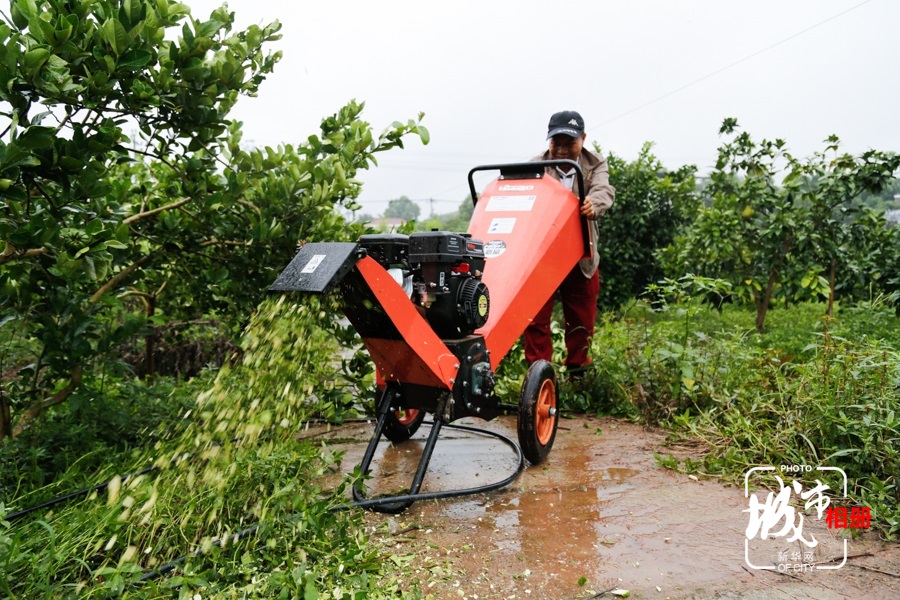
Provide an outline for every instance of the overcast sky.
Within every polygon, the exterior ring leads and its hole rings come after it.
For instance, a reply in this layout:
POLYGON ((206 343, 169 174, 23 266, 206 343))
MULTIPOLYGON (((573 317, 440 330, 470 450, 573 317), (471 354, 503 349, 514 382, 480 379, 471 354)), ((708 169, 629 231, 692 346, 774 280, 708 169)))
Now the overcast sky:
MULTIPOLYGON (((432 139, 427 147, 416 141, 380 157, 378 167, 363 175, 363 211, 380 215, 389 200, 404 195, 421 202, 424 215, 454 211, 467 194, 466 174, 474 165, 525 160, 545 149, 546 121, 557 110, 578 110, 585 119, 589 142, 599 142, 604 151, 634 159, 644 142, 654 142, 654 152, 668 169, 695 163, 703 174, 714 164, 722 119, 732 116, 756 138, 783 138, 795 156, 805 157, 823 148, 822 140, 836 133, 847 151, 900 150, 900 2, 893 0, 711 0, 457 1, 451 2, 333 0, 329 1, 230 0, 239 26, 280 20, 284 38, 272 47, 285 55, 256 98, 240 100, 234 115, 244 122, 245 138, 260 146, 302 142, 351 98, 367 103, 363 116, 379 133, 394 120, 406 120, 423 111, 432 139)), ((185 0, 196 17, 206 17, 220 2, 210 0, 185 0)))

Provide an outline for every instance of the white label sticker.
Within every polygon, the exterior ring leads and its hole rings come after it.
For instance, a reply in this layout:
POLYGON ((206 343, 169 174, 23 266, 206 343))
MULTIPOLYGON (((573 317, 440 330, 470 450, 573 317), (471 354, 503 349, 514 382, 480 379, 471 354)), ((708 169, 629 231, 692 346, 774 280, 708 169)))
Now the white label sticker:
POLYGON ((516 218, 494 218, 491 223, 488 229, 488 234, 508 234, 512 232, 516 222, 516 218))
POLYGON ((313 273, 326 257, 326 255, 321 255, 315 254, 310 260, 302 270, 301 273, 307 273, 305 274, 313 273))
POLYGON ((536 196, 531 196, 490 196, 485 212, 532 211, 536 196))
POLYGON ((493 240, 484 244, 484 254, 486 258, 491 258, 498 257, 506 251, 506 245, 504 241, 500 240, 493 240))

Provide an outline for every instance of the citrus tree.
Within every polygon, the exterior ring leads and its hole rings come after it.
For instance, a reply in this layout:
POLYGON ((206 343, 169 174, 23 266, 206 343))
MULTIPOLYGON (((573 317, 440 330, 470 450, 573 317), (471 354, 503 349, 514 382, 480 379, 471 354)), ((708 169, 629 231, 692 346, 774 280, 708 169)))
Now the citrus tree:
POLYGON ((21 433, 47 408, 64 401, 92 373, 98 359, 132 336, 149 333, 149 324, 212 315, 236 330, 299 243, 314 237, 338 239, 351 234, 332 209, 339 202, 351 207, 361 187, 354 174, 374 162, 374 153, 402 145, 403 136, 412 131, 427 141, 427 133, 417 120, 395 124, 378 137, 360 117, 363 105, 353 102, 322 122, 321 132, 300 144, 258 150, 241 147, 241 124, 228 116, 239 97, 255 95, 281 56, 266 49, 279 35, 279 23, 233 30, 234 15, 222 6, 205 19, 194 18, 186 5, 168 0, 14 0, 0 25, 0 324, 0 367, 6 383, 0 398, 0 438, 21 433))
POLYGON ((894 175, 900 165, 900 155, 869 150, 857 156, 841 152, 839 138, 831 135, 826 141, 826 150, 803 161, 791 161, 791 169, 783 183, 784 187, 801 196, 808 213, 803 240, 804 250, 810 255, 816 275, 827 280, 827 314, 832 315, 836 293, 841 292, 844 297, 859 298, 872 291, 871 287, 883 288, 885 269, 898 259, 891 241, 892 235, 882 215, 862 205, 856 200, 865 193, 877 194, 894 184, 894 175))
POLYGON ((685 166, 673 171, 666 169, 652 152, 652 144, 646 143, 635 160, 628 161, 612 153, 607 158, 611 183, 616 189, 615 203, 599 221, 599 247, 602 284, 598 302, 602 310, 614 310, 628 300, 643 293, 649 285, 661 280, 665 274, 657 253, 671 244, 676 235, 693 220, 700 205, 700 198, 696 190, 695 177, 696 167, 685 166))
POLYGON ((829 137, 826 152, 801 161, 790 154, 783 139, 754 141, 747 131, 738 133, 738 121, 726 118, 719 133, 730 137, 720 148, 717 164, 706 190, 712 201, 702 208, 692 226, 663 253, 668 273, 676 277, 688 273, 730 281, 734 300, 752 302, 756 307, 756 330, 763 332, 767 313, 774 300, 789 302, 827 298, 829 314, 839 285, 848 291, 858 288, 861 281, 886 285, 890 279, 885 268, 898 257, 886 256, 894 251, 883 219, 870 211, 857 218, 853 200, 864 191, 876 192, 891 182, 899 163, 896 155, 869 150, 858 157, 837 153, 838 139, 829 137))

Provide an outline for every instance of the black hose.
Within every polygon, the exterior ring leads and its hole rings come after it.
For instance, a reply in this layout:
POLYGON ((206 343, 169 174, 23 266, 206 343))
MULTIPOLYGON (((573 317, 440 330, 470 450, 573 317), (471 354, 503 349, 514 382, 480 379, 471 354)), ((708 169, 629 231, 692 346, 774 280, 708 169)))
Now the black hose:
MULTIPOLYGON (((520 447, 512 440, 500 433, 468 426, 447 424, 443 426, 475 433, 496 437, 514 449, 519 463, 514 473, 501 481, 471 488, 385 497, 353 502, 335 507, 331 510, 335 512, 356 508, 371 509, 378 506, 406 502, 451 498, 489 492, 506 486, 513 482, 521 473, 524 469, 524 457, 520 447)), ((201 554, 199 549, 174 560, 155 570, 145 573, 138 581, 142 583, 157 578, 170 572, 189 558, 201 554)), ((258 523, 239 532, 230 535, 225 538, 232 543, 257 532, 262 524, 258 523)), ((215 540, 212 545, 217 547, 222 545, 223 539, 215 540)), ((295 513, 285 518, 288 519, 298 517, 300 513, 295 513)), ((423 424, 432 425, 432 422, 423 422, 423 424)))
MULTIPOLYGON (((83 496, 106 489, 116 478, 116 476, 102 483, 89 488, 85 488, 47 501, 7 515, 5 519, 10 522, 28 515, 41 509, 46 508, 83 496)), ((159 470, 160 466, 150 466, 139 471, 121 476, 122 483, 132 478, 159 470)), ((202 451, 194 451, 196 452, 187 453, 173 459, 172 462, 188 460, 199 454, 202 451)), ((211 446, 221 446, 222 442, 213 442, 211 446)), ((240 438, 231 438, 231 442, 239 441, 240 438)))
MULTIPOLYGON (((514 481, 524 469, 524 457, 520 447, 512 440, 500 433, 468 426, 447 424, 443 427, 447 427, 495 437, 507 444, 516 452, 518 464, 514 473, 501 481, 471 488, 385 497, 376 498, 367 500, 357 501, 337 507, 333 510, 343 510, 351 508, 361 508, 368 509, 383 505, 404 502, 451 498, 488 492, 505 487, 514 481)), ((428 421, 422 423, 430 425, 428 421)))
MULTIPOLYGON (((100 492, 107 488, 115 478, 115 477, 92 487, 82 489, 6 515, 4 519, 9 522, 17 520, 39 510, 51 507, 64 502, 88 495, 94 492, 100 492)), ((310 423, 339 425, 347 423, 357 423, 372 422, 372 418, 357 418, 344 420, 340 423, 334 423, 326 419, 314 418, 303 421, 304 424, 310 423)), ((136 472, 121 476, 121 481, 125 482, 132 478, 159 470, 159 466, 151 466, 136 472)), ((197 451, 174 458, 173 462, 190 459, 201 452, 197 451)), ((238 441, 242 438, 231 438, 231 442, 238 441)), ((221 442, 214 442, 213 446, 221 445, 221 442)))
MULTIPOLYGON (((73 492, 21 510, 11 513, 3 518, 10 523, 33 512, 46 508, 83 496, 106 489, 115 478, 113 478, 98 485, 73 492)), ((151 466, 134 473, 130 473, 120 478, 124 482, 132 478, 149 473, 160 468, 156 466, 151 466)))
MULTIPOLYGON (((464 425, 447 424, 442 426, 483 435, 492 436, 499 439, 511 447, 516 454, 518 462, 516 471, 501 481, 471 488, 383 497, 353 502, 335 507, 331 510, 335 512, 354 508, 371 509, 381 506, 399 503, 451 498, 488 492, 505 487, 513 482, 524 469, 524 456, 518 444, 501 433, 464 425)), ((115 477, 98 485, 80 490, 10 514, 4 518, 8 521, 16 520, 33 512, 107 488, 115 477)), ((157 569, 143 574, 138 581, 142 583, 157 578, 170 572, 191 557, 201 554, 199 549, 174 560, 157 569)), ((226 540, 232 543, 257 532, 262 524, 258 523, 240 531, 215 541, 212 546, 219 547, 226 540)), ((153 466, 122 476, 122 481, 158 470, 159 466, 153 466)), ((197 455, 200 451, 180 456, 173 460, 185 460, 197 455)), ((361 422, 371 422, 372 419, 361 418, 342 421, 346 423, 361 422)), ((305 423, 330 423, 324 419, 309 419, 305 423)), ((285 518, 288 519, 300 516, 298 512, 285 518)), ((432 421, 423 421, 424 425, 433 425, 432 421)), ((232 443, 241 438, 233 438, 232 443)))
MULTIPOLYGON (((145 573, 139 578, 138 582, 141 583, 157 578, 170 572, 189 558, 200 554, 202 550, 198 549, 190 553, 178 558, 164 565, 158 569, 145 573)), ((257 523, 245 529, 225 537, 231 544, 255 532, 260 528, 261 524, 257 523)), ((218 547, 222 545, 223 539, 219 538, 211 546, 218 547)))

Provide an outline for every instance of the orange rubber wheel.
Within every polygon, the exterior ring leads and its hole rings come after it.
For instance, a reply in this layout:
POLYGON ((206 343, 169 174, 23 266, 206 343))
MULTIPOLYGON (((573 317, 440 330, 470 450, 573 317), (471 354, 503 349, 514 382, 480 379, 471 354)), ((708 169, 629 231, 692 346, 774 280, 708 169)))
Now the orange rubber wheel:
POLYGON ((417 431, 424 419, 426 414, 424 410, 406 408, 392 411, 388 413, 383 432, 385 436, 392 442, 400 442, 408 440, 417 431))
POLYGON ((530 366, 525 378, 519 398, 518 433, 519 442, 524 455, 532 464, 538 464, 547 458, 554 442, 558 424, 557 395, 556 376, 552 366, 547 361, 539 360, 530 366))

